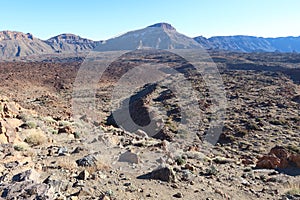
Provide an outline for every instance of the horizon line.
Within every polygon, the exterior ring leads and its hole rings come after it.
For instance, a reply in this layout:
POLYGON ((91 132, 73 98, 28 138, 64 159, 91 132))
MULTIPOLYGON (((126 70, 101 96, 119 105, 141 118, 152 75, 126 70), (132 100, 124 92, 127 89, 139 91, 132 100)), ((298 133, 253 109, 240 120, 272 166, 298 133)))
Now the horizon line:
MULTIPOLYGON (((11 30, 8 29, 4 30, 0 30, 0 32, 4 32, 6 31, 13 32, 17 32, 25 34, 30 34, 39 39, 45 41, 54 37, 65 34, 70 34, 78 36, 84 39, 86 39, 91 40, 96 42, 101 41, 105 41, 113 38, 118 37, 129 32, 139 30, 141 29, 137 29, 126 31, 122 33, 117 34, 114 36, 110 37, 107 39, 97 39, 83 36, 80 34, 78 34, 70 32, 65 32, 57 34, 56 34, 45 39, 42 37, 37 36, 37 34, 30 32, 21 31, 15 30, 11 30)), ((234 37, 241 36, 252 37, 268 39, 269 38, 281 38, 296 37, 300 37, 300 35, 289 35, 281 36, 283 35, 277 36, 262 36, 246 34, 236 34, 220 35, 206 36, 202 35, 192 36, 192 37, 181 32, 178 32, 189 37, 193 39, 197 37, 203 37, 207 39, 213 38, 216 37, 234 37)), ((147 25, 145 28, 148 27, 147 25)))

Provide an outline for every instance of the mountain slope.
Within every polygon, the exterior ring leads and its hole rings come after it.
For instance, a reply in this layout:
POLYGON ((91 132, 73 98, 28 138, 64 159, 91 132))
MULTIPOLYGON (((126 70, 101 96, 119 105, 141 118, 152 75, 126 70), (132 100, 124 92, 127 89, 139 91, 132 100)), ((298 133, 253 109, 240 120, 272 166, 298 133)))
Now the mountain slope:
POLYGON ((300 52, 300 36, 298 37, 286 37, 270 38, 266 38, 267 41, 276 49, 281 52, 300 52))
POLYGON ((0 33, 0 57, 3 58, 18 57, 30 55, 35 54, 54 53, 53 49, 43 41, 39 39, 34 37, 30 34, 29 33, 25 34, 20 32, 10 31, 3 31, 1 32, 0 33))
POLYGON ((113 38, 103 42, 103 44, 98 46, 97 50, 103 51, 110 50, 132 50, 145 48, 164 49, 199 49, 203 47, 194 40, 184 35, 177 32, 176 29, 169 24, 165 23, 159 23, 147 27, 143 29, 128 32, 118 37, 113 38))
POLYGON ((300 37, 288 37, 270 38, 266 38, 250 36, 236 35, 238 36, 219 36, 207 38, 201 36, 193 38, 196 41, 207 49, 222 50, 242 52, 272 52, 276 51, 281 52, 300 52, 300 37))
MULTIPOLYGON (((208 39, 207 40, 210 48, 217 50, 237 51, 246 52, 254 52, 252 51, 261 52, 272 52, 276 50, 265 38, 249 36, 215 36, 217 37, 212 37, 208 39)), ((196 41, 200 39, 196 38, 195 38, 196 41)))
POLYGON ((72 34, 60 34, 60 35, 53 37, 45 41, 48 45, 49 45, 57 52, 71 52, 75 53, 79 52, 86 51, 90 50, 97 46, 97 45, 101 43, 102 42, 98 42, 83 38, 82 38, 79 36, 72 34))
POLYGON ((197 36, 199 37, 196 37, 193 39, 206 49, 208 49, 212 48, 212 46, 209 40, 206 38, 202 36, 197 36))

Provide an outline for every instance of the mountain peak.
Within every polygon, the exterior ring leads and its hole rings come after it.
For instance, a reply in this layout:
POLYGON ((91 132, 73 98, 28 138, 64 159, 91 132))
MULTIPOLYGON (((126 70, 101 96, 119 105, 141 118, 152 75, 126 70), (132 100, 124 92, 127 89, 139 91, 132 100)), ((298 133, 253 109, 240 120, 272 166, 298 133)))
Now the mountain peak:
POLYGON ((171 24, 162 22, 163 23, 157 23, 150 26, 147 27, 157 27, 169 30, 176 30, 171 24))
POLYGON ((27 39, 31 39, 32 41, 33 37, 32 34, 28 33, 26 34, 21 32, 13 31, 5 30, 7 31, 1 31, 0 34, 0 41, 5 40, 14 40, 27 39))
POLYGON ((137 30, 128 32, 120 36, 107 40, 103 43, 97 47, 97 51, 107 51, 124 50, 149 49, 201 49, 202 47, 201 45, 191 38, 182 34, 178 33, 175 28, 171 25, 167 23, 157 23, 142 29, 137 30))
POLYGON ((60 34, 49 39, 55 38, 62 39, 66 39, 64 40, 69 39, 73 39, 82 38, 79 36, 74 34, 68 33, 62 33, 64 34, 60 34))
POLYGON ((64 33, 59 35, 58 35, 47 40, 45 42, 49 45, 57 52, 75 52, 88 51, 92 49, 99 44, 101 43, 99 42, 94 41, 84 38, 83 38, 77 35, 69 33, 64 33))

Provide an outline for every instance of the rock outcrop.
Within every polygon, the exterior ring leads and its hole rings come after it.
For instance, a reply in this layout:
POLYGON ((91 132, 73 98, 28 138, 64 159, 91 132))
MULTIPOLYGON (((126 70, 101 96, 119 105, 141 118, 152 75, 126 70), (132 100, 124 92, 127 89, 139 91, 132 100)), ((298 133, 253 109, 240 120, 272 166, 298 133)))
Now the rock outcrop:
POLYGON ((14 102, 9 101, 9 99, 8 99, 4 97, 0 98, 0 143, 4 144, 7 143, 16 143, 21 142, 21 140, 17 132, 19 127, 23 122, 19 119, 22 111, 26 111, 22 107, 14 102))
POLYGON ((292 152, 281 146, 275 146, 275 147, 271 149, 268 155, 265 155, 258 160, 256 166, 257 168, 274 169, 284 169, 292 167, 296 167, 300 169, 300 154, 293 152, 292 152))

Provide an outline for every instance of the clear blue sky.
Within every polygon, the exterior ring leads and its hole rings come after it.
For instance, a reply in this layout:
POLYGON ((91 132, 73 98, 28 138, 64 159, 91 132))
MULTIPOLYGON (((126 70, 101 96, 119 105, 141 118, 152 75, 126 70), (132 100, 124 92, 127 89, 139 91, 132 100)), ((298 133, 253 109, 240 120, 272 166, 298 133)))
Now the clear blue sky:
POLYGON ((63 33, 73 33, 88 38, 96 40, 108 39, 109 38, 131 30, 138 29, 159 22, 167 22, 172 24, 178 31, 191 37, 202 35, 208 37, 218 35, 249 35, 269 37, 284 36, 300 36, 300 0, 184 0, 84 0, 44 0, 1 0, 0 23, 0 30, 12 30, 31 33, 35 36, 44 39, 63 33))

